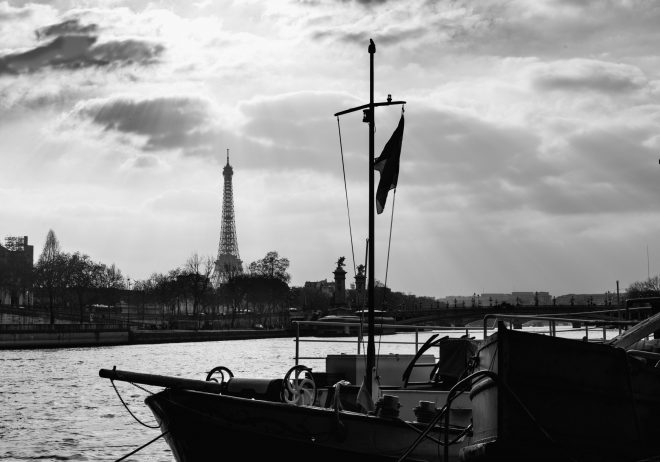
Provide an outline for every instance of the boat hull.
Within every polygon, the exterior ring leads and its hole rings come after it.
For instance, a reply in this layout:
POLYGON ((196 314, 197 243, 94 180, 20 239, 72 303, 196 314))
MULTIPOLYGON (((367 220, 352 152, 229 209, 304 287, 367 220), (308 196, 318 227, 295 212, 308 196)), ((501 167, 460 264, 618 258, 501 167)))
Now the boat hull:
MULTIPOLYGON (((297 406, 281 403, 184 390, 167 389, 144 400, 160 423, 162 431, 168 431, 165 437, 178 461, 185 462, 226 458, 228 454, 239 454, 245 460, 282 460, 294 457, 302 457, 317 462, 356 461, 395 461, 415 442, 425 425, 408 423, 396 418, 384 418, 363 414, 316 407, 297 406)), ((443 461, 443 448, 436 443, 438 438, 445 438, 437 427, 430 434, 436 441, 424 439, 406 460, 415 461, 443 461)), ((458 461, 459 446, 452 446, 449 457, 451 461, 458 461)), ((454 438, 458 432, 450 432, 450 438, 454 438)))

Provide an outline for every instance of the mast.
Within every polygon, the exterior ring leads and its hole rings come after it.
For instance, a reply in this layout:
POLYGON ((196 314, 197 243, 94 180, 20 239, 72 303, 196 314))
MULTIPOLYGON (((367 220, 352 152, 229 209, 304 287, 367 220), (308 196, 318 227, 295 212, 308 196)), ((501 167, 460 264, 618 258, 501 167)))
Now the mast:
POLYGON ((375 278, 375 267, 374 263, 375 247, 374 231, 375 215, 374 144, 375 108, 380 106, 403 105, 406 101, 394 101, 388 96, 387 102, 374 102, 374 56, 376 49, 374 42, 371 38, 368 50, 370 57, 370 103, 335 113, 335 117, 360 110, 364 113, 363 122, 369 123, 369 215, 367 277, 367 307, 368 311, 367 322, 368 335, 366 365, 365 387, 371 397, 372 393, 373 374, 375 366, 374 312, 375 300, 374 294, 375 278))
POLYGON ((369 242, 368 276, 368 289, 367 287, 368 300, 367 304, 368 310, 367 324, 368 336, 366 366, 366 389, 372 397, 373 372, 375 365, 374 313, 374 257, 375 243, 374 234, 375 212, 374 201, 375 203, 374 168, 374 121, 375 117, 374 104, 374 56, 376 49, 374 42, 371 38, 368 50, 370 57, 370 99, 368 112, 369 134, 369 224, 368 228, 369 242))

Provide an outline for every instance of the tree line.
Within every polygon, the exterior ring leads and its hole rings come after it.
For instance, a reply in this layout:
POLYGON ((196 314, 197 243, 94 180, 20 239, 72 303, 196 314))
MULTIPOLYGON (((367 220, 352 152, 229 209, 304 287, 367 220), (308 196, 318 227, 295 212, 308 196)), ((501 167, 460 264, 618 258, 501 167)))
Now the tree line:
POLYGON ((264 258, 248 264, 248 272, 233 275, 227 282, 215 288, 211 282, 215 261, 210 257, 202 257, 194 252, 183 265, 166 273, 153 273, 148 279, 130 281, 116 266, 93 261, 88 255, 78 252, 64 253, 54 232, 49 229, 43 249, 29 279, 37 294, 37 303, 48 307, 50 323, 54 323, 56 315, 64 308, 70 313, 75 308, 81 323, 89 319, 89 308, 96 306, 112 307, 117 305, 122 297, 127 298, 144 313, 149 305, 152 316, 155 308, 160 320, 186 316, 198 321, 223 316, 226 327, 234 327, 238 318, 248 313, 254 322, 270 327, 281 326, 287 321, 290 296, 288 267, 290 261, 274 251, 268 252, 264 258))
MULTIPOLYGON (((143 320, 146 312, 153 316, 155 308, 161 321, 178 318, 200 321, 222 318, 223 326, 232 328, 239 324, 245 325, 245 318, 266 327, 279 327, 288 325, 289 306, 302 309, 307 320, 327 313, 335 305, 332 293, 313 286, 290 287, 289 260, 272 250, 265 257, 247 265, 246 272, 232 275, 227 282, 215 287, 212 282, 215 261, 211 258, 193 253, 183 265, 164 273, 154 273, 146 279, 130 281, 114 264, 109 265, 99 262, 80 252, 67 253, 62 251, 54 232, 49 230, 42 252, 33 268, 28 263, 27 268, 18 266, 0 272, 0 286, 21 285, 23 289, 34 288, 36 306, 47 307, 51 323, 55 322, 56 315, 66 314, 82 323, 89 320, 90 308, 94 306, 116 307, 123 301, 142 311, 143 320)), ((440 308, 440 302, 431 297, 423 297, 396 292, 376 281, 374 298, 376 307, 390 312, 424 310, 440 308)), ((660 297, 660 275, 634 283, 627 289, 626 298, 660 297)), ((366 308, 364 294, 359 294, 353 287, 346 291, 350 309, 366 308)))
POLYGON ((653 276, 645 280, 632 283, 626 293, 628 299, 655 297, 660 297, 660 276, 653 276))

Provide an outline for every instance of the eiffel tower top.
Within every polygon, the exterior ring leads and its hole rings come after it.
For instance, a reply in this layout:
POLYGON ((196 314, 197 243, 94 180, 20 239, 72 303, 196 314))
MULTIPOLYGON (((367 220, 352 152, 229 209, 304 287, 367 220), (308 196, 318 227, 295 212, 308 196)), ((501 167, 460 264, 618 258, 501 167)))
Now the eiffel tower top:
POLYGON ((224 168, 223 169, 223 176, 225 176, 229 175, 229 176, 233 175, 233 169, 229 163, 229 149, 227 149, 227 162, 224 168))

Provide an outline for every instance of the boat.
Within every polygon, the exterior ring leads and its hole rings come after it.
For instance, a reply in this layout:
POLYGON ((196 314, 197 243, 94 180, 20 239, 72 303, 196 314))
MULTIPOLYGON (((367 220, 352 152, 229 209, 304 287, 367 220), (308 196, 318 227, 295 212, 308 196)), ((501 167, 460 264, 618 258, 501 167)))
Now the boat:
POLYGON ((314 324, 308 326, 311 334, 322 337, 331 336, 357 336, 361 335, 363 326, 361 317, 354 315, 347 314, 345 315, 328 315, 320 317, 314 324))
POLYGON ((239 378, 223 365, 212 368, 204 380, 156 375, 102 368, 98 374, 104 378, 164 388, 145 399, 177 461, 182 462, 219 459, 229 454, 250 460, 281 460, 299 456, 316 462, 357 461, 388 461, 469 462, 571 460, 590 462, 635 462, 660 455, 660 362, 660 353, 639 350, 639 343, 654 332, 660 332, 660 313, 641 321, 610 342, 597 343, 508 329, 500 322, 495 333, 478 342, 471 338, 450 338, 432 334, 411 358, 375 356, 374 267, 374 197, 382 205, 382 198, 374 195, 374 108, 406 103, 397 101, 374 103, 373 74, 375 44, 370 40, 370 103, 335 115, 362 110, 369 125, 369 233, 366 354, 327 356, 326 373, 317 373, 297 362, 282 378, 239 378), (437 347, 440 353, 437 362, 429 352, 437 347), (386 374, 387 362, 392 370, 386 374))
MULTIPOLYGON (((392 325, 396 324, 396 320, 394 316, 390 315, 387 311, 375 309, 373 310, 374 316, 374 326, 376 334, 389 334, 396 333, 396 329, 392 325)), ((357 316, 365 322, 368 315, 368 310, 360 309, 361 310, 356 310, 355 315, 357 316)))
MULTIPOLYGON (((325 337, 328 336, 362 336, 367 330, 367 322, 368 310, 357 310, 351 314, 329 314, 318 319, 317 322, 309 322, 301 323, 308 327, 307 332, 313 335, 325 337)), ((374 310, 374 331, 375 335, 383 335, 396 333, 396 329, 394 326, 396 321, 394 317, 381 310, 374 310)))
MULTIPOLYGON (((283 378, 237 378, 227 367, 219 366, 209 371, 205 380, 199 380, 139 373, 114 369, 100 369, 100 377, 137 384, 165 387, 163 391, 148 396, 145 401, 158 421, 161 431, 177 461, 213 460, 213 454, 239 454, 249 460, 275 459, 300 453, 319 461, 397 461, 402 459, 414 461, 458 461, 460 448, 471 428, 469 402, 466 395, 452 397, 451 422, 448 426, 437 422, 439 408, 448 400, 451 386, 463 375, 471 354, 465 354, 462 363, 452 354, 440 354, 446 360, 436 362, 427 352, 436 346, 456 353, 456 344, 472 345, 471 341, 438 336, 434 333, 414 355, 387 355, 378 358, 378 379, 374 384, 377 400, 371 403, 360 382, 364 372, 364 355, 328 355, 326 372, 316 374, 304 365, 293 366, 283 378), (449 443, 447 457, 437 455, 444 443, 449 443)), ((474 353, 473 347, 462 351, 474 353)))

